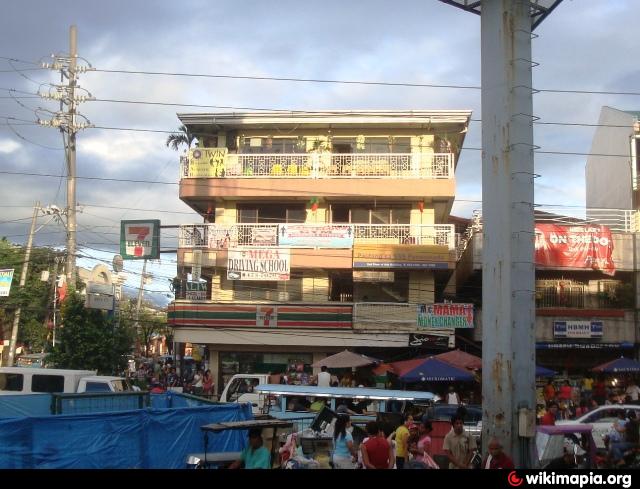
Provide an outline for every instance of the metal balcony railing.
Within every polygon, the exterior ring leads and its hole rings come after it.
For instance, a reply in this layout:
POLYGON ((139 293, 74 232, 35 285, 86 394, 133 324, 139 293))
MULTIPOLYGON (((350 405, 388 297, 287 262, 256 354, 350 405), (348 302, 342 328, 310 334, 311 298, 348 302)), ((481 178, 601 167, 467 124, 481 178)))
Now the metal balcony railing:
POLYGON ((227 154, 218 162, 212 164, 204 172, 201 166, 196 171, 191 169, 189 156, 181 156, 181 178, 362 178, 421 179, 448 179, 454 177, 454 155, 450 153, 355 153, 343 154, 321 153, 305 153, 275 154, 227 154))
MULTIPOLYGON (((270 247, 279 246, 279 224, 274 224, 189 224, 179 226, 179 247, 184 248, 197 248, 220 249, 234 248, 239 246, 270 247)), ((453 251, 456 244, 454 226, 446 224, 430 225, 398 224, 352 224, 354 243, 366 244, 368 243, 377 244, 435 245, 446 246, 453 251)), ((334 224, 342 230, 348 225, 340 224, 334 224)), ((314 223, 308 226, 319 226, 314 223)), ((323 226, 334 226, 329 223, 323 226)), ((297 227, 305 224, 296 224, 297 227)))

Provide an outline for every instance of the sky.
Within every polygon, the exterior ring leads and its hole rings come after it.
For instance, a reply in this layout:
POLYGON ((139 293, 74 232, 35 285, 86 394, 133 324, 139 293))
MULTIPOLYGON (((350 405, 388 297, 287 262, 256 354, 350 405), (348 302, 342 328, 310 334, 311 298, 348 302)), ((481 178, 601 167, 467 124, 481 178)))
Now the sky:
MULTIPOLYGON (((69 25, 78 26, 78 53, 96 69, 342 80, 359 80, 465 86, 480 86, 480 18, 435 0, 281 1, 112 1, 26 0, 4 3, 0 25, 0 161, 0 171, 61 175, 65 170, 61 136, 57 130, 30 124, 48 114, 41 109, 56 110, 56 103, 32 95, 59 81, 59 74, 32 64, 69 50, 69 25)), ((92 128, 78 134, 77 170, 78 176, 170 182, 162 184, 79 179, 77 189, 80 266, 90 267, 97 263, 110 263, 117 247, 120 219, 160 218, 163 226, 201 221, 178 197, 179 154, 165 147, 166 133, 92 128)), ((480 90, 335 84, 118 74, 97 71, 80 74, 79 85, 99 99, 210 105, 232 112, 245 108, 307 110, 352 109, 471 109, 475 120, 480 120, 480 90)), ((606 91, 636 91, 640 70, 632 55, 637 45, 637 2, 633 0, 565 0, 537 29, 533 43, 533 87, 539 89, 606 91)), ((25 243, 34 201, 65 207, 65 182, 62 178, 0 174, 0 235, 16 243, 25 243)), ((78 110, 96 127, 172 131, 179 126, 176 112, 210 112, 218 109, 94 101, 83 103, 78 110)), ((585 206, 584 155, 536 154, 535 201, 540 205, 585 206)), ((640 110, 640 97, 634 96, 542 92, 534 95, 534 114, 543 122, 595 124, 603 105, 629 110, 640 110)), ((481 122, 473 121, 457 166, 457 195, 453 213, 464 216, 481 207, 481 122)), ((534 130, 535 143, 544 151, 589 153, 594 127, 537 125, 534 130)), ((146 289, 167 301, 168 279, 175 275, 176 254, 167 254, 147 267, 154 277, 146 289)), ((35 245, 64 246, 65 234, 61 225, 47 225, 36 234, 35 245)), ((126 262, 127 286, 133 291, 140 283, 141 262, 126 262)), ((162 232, 162 249, 175 249, 177 230, 168 228, 162 232)))

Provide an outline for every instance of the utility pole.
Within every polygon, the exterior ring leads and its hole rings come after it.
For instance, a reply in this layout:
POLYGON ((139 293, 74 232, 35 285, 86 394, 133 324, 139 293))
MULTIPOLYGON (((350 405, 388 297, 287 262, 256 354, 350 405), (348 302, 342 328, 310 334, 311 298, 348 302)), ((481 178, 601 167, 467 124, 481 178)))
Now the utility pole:
MULTIPOLYGON (((140 327, 139 319, 144 289, 146 275, 147 259, 144 260, 144 261, 139 290, 138 292, 136 309, 135 320, 135 324, 137 337, 138 349, 140 349, 139 339, 140 327)), ((145 356, 147 353, 145 344, 145 346, 145 356)))
MULTIPOLYGON (((21 271, 19 286, 20 291, 24 286, 26 281, 29 265, 29 263, 37 219, 40 208, 40 202, 35 202, 31 225, 26 247, 24 262, 21 271)), ((14 317, 8 356, 6 364, 8 366, 13 366, 14 362, 17 338, 21 312, 21 307, 18 307, 15 312, 14 317)))
POLYGON ((69 54, 59 54, 51 55, 53 63, 42 63, 43 68, 60 71, 62 81, 67 77, 68 84, 50 85, 49 92, 41 92, 37 94, 43 98, 60 101, 60 110, 56 112, 42 110, 51 114, 53 118, 46 120, 37 119, 39 124, 60 129, 63 135, 67 168, 67 251, 66 268, 67 284, 75 289, 76 283, 77 226, 76 217, 76 135, 78 131, 92 126, 88 120, 77 111, 77 104, 83 102, 94 99, 90 93, 80 87, 77 82, 78 73, 83 73, 93 69, 87 61, 88 66, 78 66, 77 39, 77 26, 71 25, 69 32, 69 54), (79 95, 78 90, 83 90, 87 95, 79 95), (78 122, 81 117, 85 122, 78 122))
POLYGON ((532 72, 532 32, 563 0, 485 0, 470 2, 466 0, 440 0, 446 3, 481 16, 482 142, 483 236, 482 281, 482 366, 483 444, 486 448, 491 437, 497 437, 512 456, 517 468, 530 468, 533 459, 535 427, 535 295, 534 232, 534 186, 532 72))
POLYGON ((77 229, 76 220, 76 104, 75 93, 77 81, 77 29, 75 25, 70 26, 70 39, 69 82, 68 87, 69 99, 68 112, 70 119, 70 127, 68 139, 67 158, 67 169, 68 173, 67 184, 67 262, 66 271, 68 287, 75 289, 76 284, 75 280, 76 274, 76 233, 77 229))

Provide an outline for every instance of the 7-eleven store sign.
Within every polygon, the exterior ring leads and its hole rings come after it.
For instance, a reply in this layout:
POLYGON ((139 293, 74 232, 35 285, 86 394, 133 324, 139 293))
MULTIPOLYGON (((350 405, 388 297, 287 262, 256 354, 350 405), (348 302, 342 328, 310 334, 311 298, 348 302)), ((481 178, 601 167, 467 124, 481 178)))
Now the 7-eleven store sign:
POLYGON ((133 220, 129 221, 121 221, 120 253, 125 260, 138 259, 158 259, 160 248, 160 220, 133 220))

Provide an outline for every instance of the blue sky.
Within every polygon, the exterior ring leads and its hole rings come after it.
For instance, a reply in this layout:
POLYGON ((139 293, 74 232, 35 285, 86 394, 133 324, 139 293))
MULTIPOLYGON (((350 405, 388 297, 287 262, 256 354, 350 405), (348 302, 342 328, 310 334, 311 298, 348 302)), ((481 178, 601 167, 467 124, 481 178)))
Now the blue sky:
MULTIPOLYGON (((69 24, 77 24, 79 53, 97 68, 218 74, 471 85, 480 85, 480 18, 433 0, 359 1, 209 1, 201 0, 138 2, 114 0, 107 2, 25 0, 5 3, 0 28, 0 56, 34 62, 54 52, 67 52, 69 24)), ((480 119, 480 91, 472 90, 394 87, 125 75, 96 72, 82 75, 79 83, 97 98, 280 109, 469 109, 480 119)), ((640 70, 633 56, 637 43, 637 2, 630 0, 565 0, 536 31, 538 37, 533 41, 534 87, 546 89, 636 91, 640 70)), ((85 204, 79 217, 79 240, 83 255, 110 262, 117 243, 120 219, 160 218, 165 225, 198 221, 178 198, 177 186, 82 180, 78 184, 78 203, 85 204)), ((159 133, 90 129, 78 135, 78 175, 178 182, 178 155, 164 146, 165 134, 159 133)), ((35 98, 14 98, 5 90, 0 92, 0 168, 7 171, 58 174, 63 170, 62 141, 57 131, 23 124, 6 117, 34 121, 37 107, 55 108, 55 104, 35 98)), ((66 185, 57 178, 0 175, 0 233, 19 243, 25 242, 33 201, 64 206, 66 185)), ((536 203, 584 206, 584 156, 541 155, 536 155, 536 203)), ((547 93, 534 96, 534 114, 546 122, 596 123, 602 105, 625 109, 640 109, 640 97, 547 93)), ((172 130, 179 124, 175 114, 199 109, 98 102, 83 103, 81 110, 96 126, 172 130)), ((536 144, 546 151, 589 153, 593 127, 539 125, 535 127, 536 144)), ((481 199, 480 151, 463 149, 458 167, 456 214, 468 216, 481 199)), ((6 60, 0 59, 0 87, 34 93, 42 83, 58 81, 52 72, 41 70, 16 72, 6 60)), ((175 275, 175 255, 169 255, 148 267, 155 276, 149 290, 167 291, 168 277, 175 275)), ((35 244, 64 245, 64 233, 60 227, 48 226, 38 233, 35 244)), ((464 148, 479 148, 481 139, 481 123, 473 121, 464 148)), ((128 262, 129 285, 138 286, 141 264, 128 262)), ((176 230, 163 230, 163 248, 175 248, 176 230)), ((81 264, 86 266, 97 262, 86 257, 81 264)), ((15 68, 28 68, 29 64, 13 63, 15 68)))

